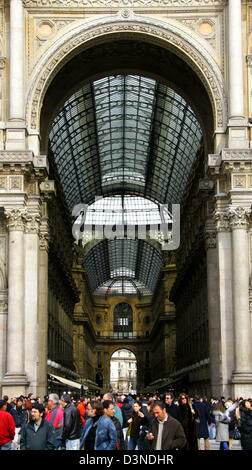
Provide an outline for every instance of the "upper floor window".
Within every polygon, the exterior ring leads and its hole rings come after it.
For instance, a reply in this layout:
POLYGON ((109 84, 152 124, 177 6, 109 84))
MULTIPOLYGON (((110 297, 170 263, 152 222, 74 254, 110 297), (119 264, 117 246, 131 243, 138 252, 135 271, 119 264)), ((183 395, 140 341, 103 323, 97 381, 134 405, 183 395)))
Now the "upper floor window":
POLYGON ((117 304, 114 310, 114 331, 117 332, 122 331, 127 332, 131 332, 133 329, 133 312, 131 307, 128 303, 124 302, 120 302, 122 303, 117 304))

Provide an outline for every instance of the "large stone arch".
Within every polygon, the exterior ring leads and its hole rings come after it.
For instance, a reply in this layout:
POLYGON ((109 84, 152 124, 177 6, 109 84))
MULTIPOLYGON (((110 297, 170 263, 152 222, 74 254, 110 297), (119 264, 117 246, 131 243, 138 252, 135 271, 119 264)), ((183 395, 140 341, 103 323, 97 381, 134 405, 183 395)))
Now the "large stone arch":
POLYGON ((175 25, 143 17, 135 16, 129 19, 112 17, 79 24, 73 28, 51 45, 35 65, 27 87, 26 106, 26 119, 28 130, 32 135, 40 132, 40 113, 46 92, 52 81, 64 65, 84 47, 101 44, 109 39, 121 38, 131 39, 137 36, 173 52, 185 62, 195 73, 203 85, 209 97, 211 103, 214 122, 214 130, 219 133, 225 132, 227 123, 227 102, 223 77, 218 65, 207 49, 202 46, 195 38, 175 25))

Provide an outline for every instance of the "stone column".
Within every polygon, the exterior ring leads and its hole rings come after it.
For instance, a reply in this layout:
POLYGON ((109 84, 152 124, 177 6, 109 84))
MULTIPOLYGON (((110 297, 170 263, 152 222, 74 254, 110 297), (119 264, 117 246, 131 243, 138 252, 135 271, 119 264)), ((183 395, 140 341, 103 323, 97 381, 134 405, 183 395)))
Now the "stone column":
POLYGON ((24 238, 25 256, 25 313, 25 368, 30 383, 29 390, 37 396, 38 365, 39 361, 39 349, 38 338, 40 332, 38 322, 38 296, 39 284, 38 273, 39 269, 38 265, 39 249, 39 240, 38 236, 40 219, 39 207, 31 207, 26 216, 26 221, 24 238))
POLYGON ((229 18, 229 38, 228 36, 229 52, 228 60, 229 68, 229 121, 228 144, 229 148, 249 148, 248 131, 248 123, 244 116, 244 106, 243 65, 242 40, 242 25, 241 4, 241 0, 229 0, 228 4, 229 18))
POLYGON ((15 208, 13 209, 5 209, 5 214, 9 231, 8 282, 8 315, 7 338, 7 372, 4 378, 3 388, 5 393, 13 393, 15 388, 15 394, 24 393, 26 384, 28 386, 27 378, 24 369, 24 220, 27 212, 24 209, 15 208))
POLYGON ((224 210, 222 211, 216 211, 215 216, 217 232, 218 267, 219 275, 219 290, 218 294, 219 298, 220 320, 220 353, 219 357, 220 367, 220 379, 221 395, 230 396, 231 391, 230 380, 234 367, 233 336, 233 324, 232 311, 233 307, 232 292, 232 256, 231 234, 227 215, 224 210))
POLYGON ((20 120, 24 119, 24 19, 23 4, 22 0, 11 0, 10 3, 10 120, 20 120))
POLYGON ((244 117, 243 90, 243 70, 242 47, 242 30, 241 7, 241 0, 229 0, 228 6, 229 16, 229 118, 240 118, 244 117))
POLYGON ((219 304, 220 300, 219 295, 219 276, 218 267, 217 236, 216 229, 214 224, 206 224, 205 238, 207 270, 208 309, 208 319, 209 341, 210 376, 211 384, 211 395, 221 396, 220 377, 220 338, 221 334, 220 321, 220 311, 219 304))
POLYGON ((44 214, 41 221, 39 237, 39 276, 38 280, 39 286, 38 309, 38 327, 39 331, 38 340, 38 358, 39 362, 38 367, 38 377, 37 392, 39 396, 44 396, 47 392, 47 370, 48 348, 48 251, 49 233, 46 203, 45 201, 43 204, 43 210, 44 214))
POLYGON ((234 396, 241 395, 247 397, 251 395, 252 387, 252 349, 251 322, 249 308, 249 272, 248 259, 249 255, 248 244, 248 236, 247 232, 251 210, 243 207, 231 207, 228 214, 232 231, 232 261, 233 283, 233 307, 234 329, 234 340, 235 366, 232 378, 234 396))

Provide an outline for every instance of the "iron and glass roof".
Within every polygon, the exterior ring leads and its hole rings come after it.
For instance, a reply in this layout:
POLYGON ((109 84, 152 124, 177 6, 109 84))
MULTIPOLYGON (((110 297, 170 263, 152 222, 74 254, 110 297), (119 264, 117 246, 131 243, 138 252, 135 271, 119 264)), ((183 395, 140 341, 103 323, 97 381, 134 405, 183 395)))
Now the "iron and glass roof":
POLYGON ((144 240, 117 239, 113 240, 104 239, 87 252, 84 258, 84 264, 92 291, 98 294, 103 295, 107 294, 112 295, 151 295, 155 288, 163 263, 162 255, 154 247, 144 240))
MULTIPOLYGON (((71 96, 60 110, 54 120, 50 134, 50 145, 70 212, 78 203, 91 204, 88 216, 91 223, 106 223, 109 219, 112 225, 120 217, 125 223, 137 223, 145 218, 145 223, 159 223, 160 212, 151 201, 163 204, 171 204, 180 202, 202 142, 202 131, 194 112, 184 98, 167 85, 159 83, 153 79, 134 75, 119 75, 106 77, 85 85, 71 96), (104 202, 97 202, 92 206, 98 195, 104 202), (104 216, 104 203, 108 212, 104 216)), ((107 292, 131 294, 137 292, 141 294, 153 293, 162 264, 162 256, 153 246, 142 240, 116 239, 118 240, 105 240, 95 245, 85 257, 84 262, 92 291, 98 293, 107 292)))
POLYGON ((70 97, 56 116, 50 134, 50 143, 70 210, 77 204, 94 202, 96 196, 127 193, 138 194, 161 203, 179 203, 199 148, 202 136, 201 128, 193 111, 185 100, 172 89, 149 78, 130 75, 120 75, 115 77, 107 77, 86 85, 70 97))

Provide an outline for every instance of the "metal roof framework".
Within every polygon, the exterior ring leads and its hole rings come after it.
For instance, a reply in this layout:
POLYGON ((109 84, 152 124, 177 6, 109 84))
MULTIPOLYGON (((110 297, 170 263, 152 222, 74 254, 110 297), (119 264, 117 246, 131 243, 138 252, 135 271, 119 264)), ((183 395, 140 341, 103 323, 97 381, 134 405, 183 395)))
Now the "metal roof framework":
MULTIPOLYGON (((141 196, 157 203, 175 204, 180 202, 201 145, 202 131, 196 116, 187 102, 173 89, 150 78, 134 75, 119 75, 106 77, 85 85, 68 99, 55 117, 49 137, 51 148, 69 209, 80 203, 92 204, 97 196, 102 197, 121 195, 122 199, 130 195, 141 196)), ((105 240, 94 247, 85 257, 84 264, 87 270, 90 286, 94 292, 103 285, 115 291, 116 284, 115 278, 110 274, 123 267, 123 273, 117 275, 117 291, 130 291, 130 285, 134 291, 146 292, 153 291, 158 276, 154 268, 153 260, 159 259, 160 254, 153 251, 145 241, 121 240, 105 240), (134 277, 126 271, 134 271, 134 277), (115 253, 111 254, 112 246, 115 253)))

